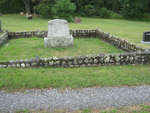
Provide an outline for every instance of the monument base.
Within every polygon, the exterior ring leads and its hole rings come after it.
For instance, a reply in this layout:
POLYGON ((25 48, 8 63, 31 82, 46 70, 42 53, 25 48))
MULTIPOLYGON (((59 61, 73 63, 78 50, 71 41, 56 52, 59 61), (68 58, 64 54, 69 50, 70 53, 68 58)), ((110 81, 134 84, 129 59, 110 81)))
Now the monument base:
POLYGON ((141 43, 146 44, 150 44, 150 41, 141 41, 141 43))
POLYGON ((58 38, 54 37, 50 38, 52 37, 45 37, 44 39, 44 43, 46 48, 53 48, 62 47, 66 47, 73 46, 73 39, 72 35, 68 37, 56 37, 58 38))

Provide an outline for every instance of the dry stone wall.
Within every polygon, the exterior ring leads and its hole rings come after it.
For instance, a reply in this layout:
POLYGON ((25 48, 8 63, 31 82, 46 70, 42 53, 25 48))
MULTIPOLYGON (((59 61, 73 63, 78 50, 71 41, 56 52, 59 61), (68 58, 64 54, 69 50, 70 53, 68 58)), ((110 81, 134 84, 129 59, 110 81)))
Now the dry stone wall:
POLYGON ((109 33, 107 33, 97 29, 96 32, 98 38, 102 39, 107 42, 115 46, 116 47, 129 52, 144 51, 146 51, 146 49, 139 47, 134 44, 131 43, 126 40, 124 40, 115 36, 114 36, 109 33))
POLYGON ((18 60, 6 62, 0 62, 0 68, 5 68, 9 67, 20 68, 39 67, 89 67, 98 66, 115 65, 119 65, 136 64, 150 64, 150 52, 143 52, 139 53, 133 53, 115 54, 101 54, 89 56, 70 57, 56 58, 58 57, 44 58, 37 58, 29 60, 28 59, 24 60, 18 60))
MULTIPOLYGON (((9 39, 19 38, 23 38, 28 37, 26 38, 31 37, 41 37, 42 38, 47 37, 47 33, 49 32, 45 31, 26 31, 24 32, 8 32, 8 35, 9 39)), ((82 38, 82 37, 86 38, 86 37, 90 38, 88 37, 96 37, 96 30, 70 30, 70 34, 74 37, 82 38)))
POLYGON ((6 43, 8 42, 8 33, 6 32, 1 35, 0 36, 0 46, 1 46, 6 43))
MULTIPOLYGON (((37 58, 22 60, 13 60, 6 62, 0 62, 0 68, 5 68, 9 67, 20 68, 40 67, 87 67, 98 66, 115 65, 140 64, 150 64, 150 51, 147 49, 145 49, 138 47, 134 44, 128 42, 128 41, 118 38, 117 37, 110 34, 97 29, 98 30, 70 30, 70 33, 76 38, 98 38, 103 40, 123 50, 128 51, 128 53, 120 54, 101 54, 85 56, 71 57, 67 56, 69 57, 57 58, 58 57, 45 58, 37 58)), ((23 38, 38 37, 43 38, 47 36, 47 31, 32 31, 28 32, 7 32, 3 34, 0 38, 0 45, 7 42, 8 40, 18 38, 25 37, 23 38)))

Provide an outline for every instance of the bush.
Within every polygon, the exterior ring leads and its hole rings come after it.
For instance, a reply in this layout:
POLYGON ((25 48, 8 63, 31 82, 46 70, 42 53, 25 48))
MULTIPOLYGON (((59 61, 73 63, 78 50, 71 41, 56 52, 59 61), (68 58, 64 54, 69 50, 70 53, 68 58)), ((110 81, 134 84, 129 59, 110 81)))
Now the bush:
POLYGON ((57 1, 56 2, 56 3, 54 7, 52 9, 53 13, 55 13, 55 18, 58 18, 65 19, 70 22, 73 21, 73 15, 76 8, 75 4, 70 2, 70 0, 59 0, 57 1))
POLYGON ((144 6, 145 8, 147 4, 147 0, 145 0, 141 2, 141 0, 131 0, 133 1, 129 0, 125 0, 123 3, 122 14, 125 18, 130 19, 143 18, 144 14, 144 6))
POLYGON ((81 15, 84 16, 94 16, 96 13, 96 11, 93 5, 89 4, 90 5, 86 5, 82 8, 81 9, 81 13, 82 11, 81 15))
POLYGON ((112 11, 110 11, 110 18, 117 19, 123 19, 123 16, 119 14, 112 11))
POLYGON ((40 15, 41 17, 46 18, 53 18, 54 14, 52 10, 52 6, 53 7, 55 2, 53 1, 55 0, 42 0, 39 5, 34 7, 34 11, 40 15))
POLYGON ((102 18, 110 18, 110 14, 111 12, 106 8, 101 8, 99 12, 98 11, 98 16, 102 18))

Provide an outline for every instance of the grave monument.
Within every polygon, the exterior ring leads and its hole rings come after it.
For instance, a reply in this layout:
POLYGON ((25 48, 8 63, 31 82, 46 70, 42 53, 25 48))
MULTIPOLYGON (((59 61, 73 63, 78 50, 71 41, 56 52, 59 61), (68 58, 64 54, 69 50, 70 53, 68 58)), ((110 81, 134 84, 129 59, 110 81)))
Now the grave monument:
POLYGON ((68 47, 73 45, 73 39, 72 35, 70 35, 68 24, 69 23, 65 20, 59 19, 56 19, 52 20, 48 22, 48 33, 47 37, 44 38, 44 43, 46 48, 64 47, 68 47))
POLYGON ((150 44, 150 31, 148 32, 144 32, 143 35, 143 41, 140 42, 147 44, 150 44))

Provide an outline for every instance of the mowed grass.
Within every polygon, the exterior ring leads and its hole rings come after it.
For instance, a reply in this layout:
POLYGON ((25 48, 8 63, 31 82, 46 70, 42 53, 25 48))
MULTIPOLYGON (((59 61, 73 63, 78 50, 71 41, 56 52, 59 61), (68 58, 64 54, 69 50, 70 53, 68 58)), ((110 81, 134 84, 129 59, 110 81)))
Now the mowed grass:
MULTIPOLYGON (((141 42, 144 30, 145 31, 149 31, 150 29, 150 22, 132 21, 127 20, 109 19, 91 18, 82 18, 81 16, 81 22, 80 24, 70 23, 69 25, 71 29, 94 29, 99 28, 106 32, 110 32, 110 33, 127 40, 138 45, 139 46, 147 48, 150 48, 150 45, 148 44, 141 44, 141 42)), ((0 17, 0 18, 2 21, 2 25, 3 29, 10 31, 19 31, 38 30, 47 30, 48 28, 48 19, 44 19, 37 17, 33 17, 33 20, 28 20, 24 17, 26 16, 22 16, 15 14, 11 14, 7 15, 4 15, 0 17)))
MULTIPOLYGON (((69 88, 67 87, 73 88, 92 87, 99 86, 97 87, 111 86, 134 85, 145 85, 143 84, 150 85, 150 65, 127 65, 125 66, 108 66, 100 67, 78 68, 40 68, 20 69, 12 68, 0 69, 0 89, 8 89, 12 90, 16 89, 45 88, 69 88)), ((54 49, 44 49, 44 43, 42 39, 33 38, 29 39, 25 39, 21 38, 23 39, 12 40, 7 44, 0 48, 0 61, 8 60, 14 58, 12 59, 28 58, 38 56, 65 56, 71 53, 72 56, 88 54, 101 53, 117 53, 122 51, 113 48, 110 44, 104 43, 97 39, 75 39, 75 43, 74 47, 70 48, 54 49)), ((116 35, 124 38, 130 41, 145 47, 150 47, 149 45, 144 45, 140 44, 142 37, 142 32, 149 30, 150 26, 149 22, 143 22, 122 20, 106 19, 80 18, 82 19, 81 24, 77 24, 71 23, 69 24, 71 29, 95 29, 98 27, 105 31, 116 35)), ((38 17, 34 17, 31 21, 27 20, 24 16, 14 15, 4 15, 0 17, 1 21, 2 19, 3 28, 12 31, 39 30, 47 30, 47 19, 42 19, 38 17)))
POLYGON ((27 89, 34 88, 76 88, 91 87, 100 86, 98 87, 111 86, 120 86, 129 85, 127 86, 136 85, 141 85, 150 84, 150 68, 149 70, 150 65, 139 65, 133 66, 129 65, 127 66, 108 66, 100 67, 80 68, 42 68, 18 69, 6 68, 0 69, 0 89, 6 89, 13 90, 24 89, 29 88, 27 89))
POLYGON ((45 48, 44 45, 44 40, 41 38, 37 38, 33 37, 35 38, 23 38, 11 40, 6 44, 4 46, 0 47, 0 61, 16 60, 16 59, 20 60, 21 59, 26 59, 26 58, 30 59, 37 56, 42 57, 50 57, 54 56, 58 57, 71 56, 79 56, 92 54, 107 53, 122 53, 123 51, 119 49, 118 49, 111 45, 101 40, 94 38, 80 38, 74 39, 74 44, 72 47, 66 48, 45 48))

